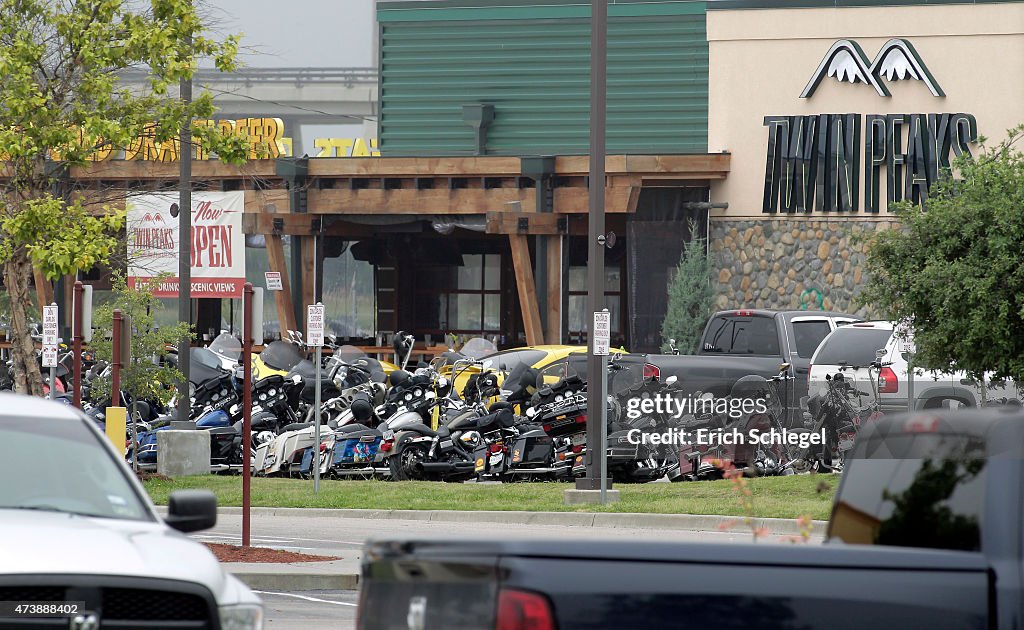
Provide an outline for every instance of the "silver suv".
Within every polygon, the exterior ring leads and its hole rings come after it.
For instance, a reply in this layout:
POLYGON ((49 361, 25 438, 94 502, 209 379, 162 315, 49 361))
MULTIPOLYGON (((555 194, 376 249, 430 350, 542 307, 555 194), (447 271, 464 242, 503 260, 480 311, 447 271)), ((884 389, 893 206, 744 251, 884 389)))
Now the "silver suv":
MULTIPOLYGON (((908 352, 914 347, 912 342, 895 333, 894 323, 886 320, 855 323, 838 328, 823 340, 812 357, 808 383, 810 396, 820 391, 825 385, 825 377, 840 372, 856 383, 858 389, 873 395, 877 391, 881 410, 887 413, 907 410, 909 390, 908 375, 908 352), (879 349, 883 351, 878 368, 870 367, 879 349)), ((982 394, 979 384, 967 378, 963 372, 950 372, 918 368, 914 370, 914 397, 916 409, 975 407, 981 404, 982 394)), ((999 386, 989 386, 984 394, 987 400, 1018 398, 1016 383, 1010 382, 999 386)))
POLYGON ((0 628, 144 628, 230 630, 261 630, 263 613, 260 601, 244 584, 225 572, 208 548, 182 534, 212 527, 216 520, 216 499, 209 491, 179 491, 170 496, 167 519, 161 521, 140 483, 92 420, 70 406, 25 396, 0 393, 0 539, 0 628))

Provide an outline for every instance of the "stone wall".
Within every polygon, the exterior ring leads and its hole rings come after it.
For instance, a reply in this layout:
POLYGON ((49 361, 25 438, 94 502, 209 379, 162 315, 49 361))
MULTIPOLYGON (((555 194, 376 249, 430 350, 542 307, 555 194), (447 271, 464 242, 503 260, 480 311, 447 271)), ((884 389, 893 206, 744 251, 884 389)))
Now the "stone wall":
POLYGON ((800 309, 804 304, 808 310, 838 310, 871 317, 871 310, 856 305, 854 301, 865 278, 863 267, 867 238, 876 230, 888 228, 893 224, 891 220, 868 221, 793 219, 711 220, 710 233, 713 279, 716 283, 716 307, 720 309, 741 308, 800 309))

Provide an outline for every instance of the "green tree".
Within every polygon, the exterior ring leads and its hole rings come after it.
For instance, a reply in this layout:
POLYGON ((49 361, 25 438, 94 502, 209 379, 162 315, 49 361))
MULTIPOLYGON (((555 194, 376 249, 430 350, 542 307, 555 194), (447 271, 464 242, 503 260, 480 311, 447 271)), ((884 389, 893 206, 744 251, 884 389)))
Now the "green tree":
POLYGON ((869 277, 859 301, 877 307, 885 316, 910 327, 914 333, 917 364, 935 368, 964 370, 970 377, 983 382, 986 377, 1024 379, 1024 224, 1024 154, 1015 146, 1024 136, 1024 125, 1009 131, 1006 139, 991 148, 983 142, 978 156, 962 155, 933 187, 923 207, 900 204, 896 209, 903 226, 879 233, 869 246, 866 264, 869 277))
MULTIPOLYGON (((77 272, 110 260, 111 253, 124 247, 117 234, 124 222, 124 212, 96 206, 96 194, 59 190, 58 175, 70 166, 82 166, 101 154, 121 151, 145 135, 155 143, 173 145, 179 131, 188 120, 208 118, 214 113, 210 94, 201 94, 188 105, 169 94, 169 89, 194 73, 198 58, 213 58, 219 70, 232 70, 237 47, 235 38, 220 43, 204 36, 203 27, 191 0, 151 0, 140 2, 121 0, 0 0, 0 233, 3 280, 11 299, 12 358, 17 390, 41 395, 41 380, 28 327, 32 300, 28 293, 34 265, 50 279, 77 272), (143 88, 127 87, 118 78, 123 71, 135 68, 146 69, 148 79, 143 88)), ((247 150, 245 137, 222 135, 218 127, 195 125, 196 141, 225 160, 241 161, 247 150)))
MULTIPOLYGON (((184 378, 175 365, 171 365, 161 360, 168 354, 168 345, 175 345, 187 335, 193 335, 186 323, 180 322, 172 326, 158 327, 153 317, 159 301, 152 294, 163 278, 152 278, 148 284, 129 288, 123 275, 115 275, 113 279, 113 300, 95 309, 93 320, 94 327, 101 331, 113 331, 113 310, 120 309, 123 315, 131 318, 132 331, 131 344, 131 362, 121 369, 121 389, 136 399, 156 400, 166 404, 174 394, 173 385, 184 378)), ((99 360, 110 362, 113 357, 113 341, 103 334, 95 335, 91 345, 99 360)), ((110 397, 112 383, 105 377, 93 380, 91 398, 98 402, 110 397)))
POLYGON ((663 352, 669 351, 669 339, 675 339, 678 349, 684 353, 695 351, 712 310, 713 302, 713 291, 711 283, 711 267, 707 251, 707 241, 696 236, 684 245, 676 271, 667 288, 668 294, 668 306, 661 330, 663 352))

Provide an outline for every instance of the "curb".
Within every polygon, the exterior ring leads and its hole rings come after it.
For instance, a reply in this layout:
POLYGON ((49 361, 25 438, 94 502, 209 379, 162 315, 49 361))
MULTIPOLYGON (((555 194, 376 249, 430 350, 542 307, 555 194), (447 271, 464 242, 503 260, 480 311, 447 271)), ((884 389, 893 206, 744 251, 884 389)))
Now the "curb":
POLYGON ((230 564, 223 564, 226 570, 253 590, 278 591, 337 590, 353 591, 358 590, 359 580, 359 574, 345 573, 330 574, 308 573, 267 573, 242 570, 233 571, 230 564))
MULTIPOLYGON (((720 531, 727 526, 742 520, 739 516, 598 512, 470 511, 423 510, 284 508, 252 507, 249 512, 252 517, 297 516, 316 518, 359 518, 364 519, 467 523, 495 523, 507 525, 541 525, 616 528, 710 531, 720 531)), ((765 528, 772 534, 783 535, 800 535, 800 529, 795 519, 769 518, 752 518, 754 527, 765 528)), ((220 507, 217 512, 222 515, 241 515, 241 507, 220 507)), ((814 532, 824 532, 828 522, 815 520, 811 523, 814 532)))

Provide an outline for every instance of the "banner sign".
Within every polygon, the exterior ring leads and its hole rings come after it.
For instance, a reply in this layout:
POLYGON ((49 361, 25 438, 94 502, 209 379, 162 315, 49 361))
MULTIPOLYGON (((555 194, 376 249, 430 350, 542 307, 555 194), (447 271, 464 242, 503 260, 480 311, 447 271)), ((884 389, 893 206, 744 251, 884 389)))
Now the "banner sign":
MULTIPOLYGON (((244 204, 244 192, 192 192, 191 249, 191 298, 241 298, 245 281, 245 249, 242 219, 244 204)), ((134 287, 162 274, 170 274, 157 288, 153 295, 160 297, 177 297, 179 288, 178 269, 178 192, 142 195, 129 200, 127 218, 129 266, 128 285, 134 287)))

